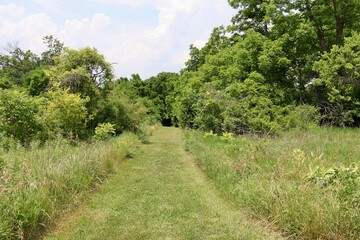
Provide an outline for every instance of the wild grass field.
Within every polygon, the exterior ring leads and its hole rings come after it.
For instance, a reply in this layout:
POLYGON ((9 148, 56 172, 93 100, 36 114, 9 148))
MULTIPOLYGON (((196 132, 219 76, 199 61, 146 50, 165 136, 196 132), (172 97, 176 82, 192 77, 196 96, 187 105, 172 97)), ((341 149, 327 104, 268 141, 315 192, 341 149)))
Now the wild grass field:
POLYGON ((224 197, 236 202, 238 206, 244 209, 255 218, 271 222, 288 237, 295 239, 360 239, 360 173, 359 169, 360 161, 360 129, 328 128, 313 128, 306 131, 296 130, 274 137, 261 138, 252 136, 242 136, 234 138, 231 133, 220 136, 210 133, 205 133, 197 131, 188 131, 186 138, 186 147, 195 157, 199 165, 213 181, 224 197))
POLYGON ((79 143, 75 146, 64 139, 51 141, 40 147, 35 144, 26 149, 20 146, 8 151, 1 151, 0 157, 0 239, 33 239, 47 229, 59 216, 65 210, 75 206, 79 203, 83 196, 105 180, 107 176, 115 171, 118 163, 126 157, 138 143, 137 137, 128 133, 106 141, 95 141, 91 143, 79 143))
POLYGON ((51 233, 43 239, 50 240, 106 239, 113 240, 121 239, 158 240, 166 239, 181 240, 195 240, 199 239, 214 240, 261 240, 282 239, 279 234, 262 225, 258 225, 253 221, 249 221, 242 211, 223 199, 219 192, 196 165, 195 161, 191 155, 185 152, 183 142, 184 138, 183 133, 180 129, 172 128, 159 128, 149 140, 149 144, 142 145, 132 159, 121 165, 121 170, 115 174, 95 193, 91 197, 86 204, 82 205, 67 218, 63 219, 51 233))

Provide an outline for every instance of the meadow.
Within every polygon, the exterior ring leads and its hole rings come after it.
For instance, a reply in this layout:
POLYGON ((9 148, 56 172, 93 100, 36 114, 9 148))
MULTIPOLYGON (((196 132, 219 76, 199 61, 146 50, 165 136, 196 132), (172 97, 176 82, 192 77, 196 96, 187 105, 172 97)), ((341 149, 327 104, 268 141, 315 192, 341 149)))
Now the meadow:
POLYGON ((217 187, 224 197, 246 211, 255 219, 266 221, 291 239, 360 239, 360 173, 359 169, 360 157, 360 130, 348 128, 325 128, 315 127, 308 130, 295 130, 273 137, 240 136, 235 138, 230 132, 219 136, 215 134, 191 130, 186 133, 186 149, 195 156, 198 164, 217 187))
POLYGON ((38 237, 49 229, 61 215, 73 209, 82 201, 87 194, 97 188, 111 174, 115 172, 121 161, 131 154, 139 143, 138 137, 131 134, 123 134, 121 136, 103 141, 83 142, 74 143, 62 138, 46 142, 44 147, 34 143, 26 148, 17 145, 7 151, 1 150, 0 155, 0 239, 33 239, 38 237))

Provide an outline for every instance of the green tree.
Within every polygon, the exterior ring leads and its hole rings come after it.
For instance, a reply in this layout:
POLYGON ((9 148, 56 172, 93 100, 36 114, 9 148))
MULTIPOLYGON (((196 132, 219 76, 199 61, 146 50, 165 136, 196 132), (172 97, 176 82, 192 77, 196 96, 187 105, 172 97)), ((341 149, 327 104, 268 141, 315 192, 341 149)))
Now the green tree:
POLYGON ((5 49, 8 55, 0 55, 0 75, 7 78, 11 83, 21 86, 23 83, 23 76, 32 70, 36 69, 36 68, 40 67, 40 58, 29 50, 28 51, 24 51, 17 46, 17 44, 8 44, 5 49))
POLYGON ((193 45, 190 45, 190 59, 185 63, 186 67, 186 68, 181 71, 197 71, 205 62, 206 57, 210 55, 213 55, 219 52, 228 47, 232 45, 232 39, 231 39, 227 36, 228 32, 226 28, 222 26, 214 28, 208 41, 203 48, 199 49, 193 45))
POLYGON ((275 134, 282 128, 281 121, 285 114, 285 110, 281 104, 283 101, 283 95, 281 91, 272 89, 270 85, 265 83, 265 77, 257 72, 252 72, 244 82, 237 82, 230 85, 226 90, 231 98, 224 112, 224 116, 223 131, 232 132, 239 134, 249 133, 264 134, 275 134))
POLYGON ((88 85, 91 84, 99 88, 101 88, 109 81, 113 79, 113 71, 112 67, 110 63, 106 62, 104 56, 98 53, 97 49, 88 47, 77 50, 74 50, 67 48, 64 49, 62 54, 55 58, 55 66, 50 69, 49 73, 51 78, 59 82, 66 88, 70 88, 70 91, 80 93, 85 95, 89 95, 86 91, 82 92, 84 85, 88 85))
POLYGON ((23 79, 24 85, 27 89, 29 94, 32 96, 37 96, 44 92, 48 87, 50 80, 48 76, 46 74, 45 69, 41 68, 37 68, 37 69, 32 70, 25 75, 24 75, 23 79))
POLYGON ((45 131, 46 138, 50 138, 54 137, 59 134, 60 134, 67 138, 73 139, 77 139, 86 136, 86 124, 89 119, 88 112, 85 105, 89 100, 89 98, 81 98, 79 94, 74 94, 70 93, 66 90, 57 89, 47 92, 43 101, 41 112, 41 120, 46 132, 45 131))
POLYGON ((99 123, 103 122, 102 111, 105 111, 103 102, 106 96, 107 87, 106 86, 113 78, 113 70, 111 64, 105 61, 105 57, 98 53, 97 49, 88 47, 77 50, 73 50, 68 48, 65 48, 60 56, 54 58, 56 64, 48 70, 47 73, 52 83, 60 87, 69 91, 69 93, 78 94, 83 98, 88 100, 86 104, 87 110, 92 117, 88 124, 89 128, 94 129, 99 123))
POLYGON ((0 132, 8 137, 12 137, 19 142, 24 145, 29 144, 35 138, 39 131, 41 131, 41 127, 36 115, 39 110, 39 104, 37 100, 31 97, 24 93, 17 90, 0 90, 0 132))
POLYGON ((233 24, 238 27, 238 31, 243 32, 249 29, 253 29, 264 34, 265 36, 269 36, 271 30, 270 26, 274 27, 278 24, 281 24, 289 15, 290 19, 294 14, 298 19, 302 19, 313 27, 313 29, 316 34, 319 46, 322 51, 330 50, 331 46, 335 44, 342 45, 344 37, 349 36, 352 30, 359 29, 360 11, 360 2, 356 0, 294 0, 227 0, 231 6, 239 11, 237 15, 233 19, 233 24))
POLYGON ((258 32, 262 33, 263 35, 268 36, 269 34, 269 30, 270 26, 273 22, 273 18, 277 9, 276 3, 280 1, 262 0, 228 0, 229 3, 233 8, 238 9, 238 13, 234 16, 232 20, 233 24, 232 30, 240 34, 244 34, 245 31, 249 29, 253 29, 258 32))
POLYGON ((64 43, 60 42, 61 41, 55 38, 51 35, 46 35, 48 36, 44 36, 43 39, 44 44, 46 44, 47 48, 47 50, 42 53, 41 56, 42 65, 49 66, 53 65, 55 64, 54 57, 58 57, 59 56, 63 53, 64 47, 64 43))
POLYGON ((360 34, 356 33, 352 37, 346 38, 344 46, 334 46, 330 52, 324 54, 321 60, 317 61, 314 65, 314 69, 319 72, 319 78, 315 79, 312 87, 313 95, 317 98, 316 102, 321 108, 324 117, 323 121, 327 123, 338 125, 360 125, 360 74, 359 70, 360 64, 360 34))
POLYGON ((292 2, 293 9, 299 11, 299 15, 310 21, 316 33, 320 47, 324 51, 330 50, 333 44, 342 45, 343 43, 344 37, 349 36, 354 29, 359 29, 360 13, 360 2, 356 0, 331 0, 333 1, 321 0, 312 1, 310 0, 300 0, 292 2))

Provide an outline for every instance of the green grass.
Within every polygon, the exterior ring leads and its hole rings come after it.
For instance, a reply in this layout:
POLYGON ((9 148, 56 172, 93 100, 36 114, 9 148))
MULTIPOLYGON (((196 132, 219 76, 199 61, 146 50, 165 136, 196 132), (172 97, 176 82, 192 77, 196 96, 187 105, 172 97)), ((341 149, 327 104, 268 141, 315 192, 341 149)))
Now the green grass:
POLYGON ((360 161, 360 129, 353 129, 315 128, 309 131, 293 131, 276 138, 239 137, 232 140, 195 131, 187 132, 187 148, 195 157, 199 165, 222 193, 222 196, 236 202, 238 206, 244 209, 255 218, 266 219, 274 224, 289 237, 299 239, 360 239, 360 173, 358 168, 360 161), (316 171, 317 166, 321 168, 316 171))
POLYGON ((93 195, 91 199, 74 213, 63 219, 54 232, 44 239, 147 239, 272 239, 281 238, 262 225, 247 221, 245 215, 232 206, 229 202, 224 201, 196 164, 193 158, 185 152, 182 140, 183 135, 180 130, 173 128, 159 128, 150 139, 150 143, 142 146, 141 151, 136 153, 134 157, 123 164, 118 174, 112 176, 100 191, 93 195))
POLYGON ((83 143, 73 146, 63 139, 52 141, 41 147, 34 145, 26 149, 21 147, 5 152, 0 153, 0 239, 34 239, 47 229, 61 214, 65 209, 69 209, 80 202, 83 196, 103 182, 109 174, 114 172, 119 162, 124 159, 131 149, 137 142, 136 137, 128 134, 105 142, 83 143))

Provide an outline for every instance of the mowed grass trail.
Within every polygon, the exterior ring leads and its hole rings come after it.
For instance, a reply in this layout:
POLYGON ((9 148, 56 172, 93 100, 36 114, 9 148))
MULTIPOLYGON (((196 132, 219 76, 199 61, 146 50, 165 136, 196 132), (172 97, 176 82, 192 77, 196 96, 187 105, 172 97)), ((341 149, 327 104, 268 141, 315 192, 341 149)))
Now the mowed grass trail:
POLYGON ((150 140, 150 144, 142 146, 140 151, 136 153, 134 158, 127 160, 116 175, 112 176, 99 192, 95 193, 87 203, 62 221, 54 231, 44 239, 167 239, 279 239, 280 237, 266 229, 246 220, 244 216, 220 197, 212 185, 198 168, 193 160, 184 149, 182 140, 183 136, 181 130, 173 128, 159 128, 150 140))

